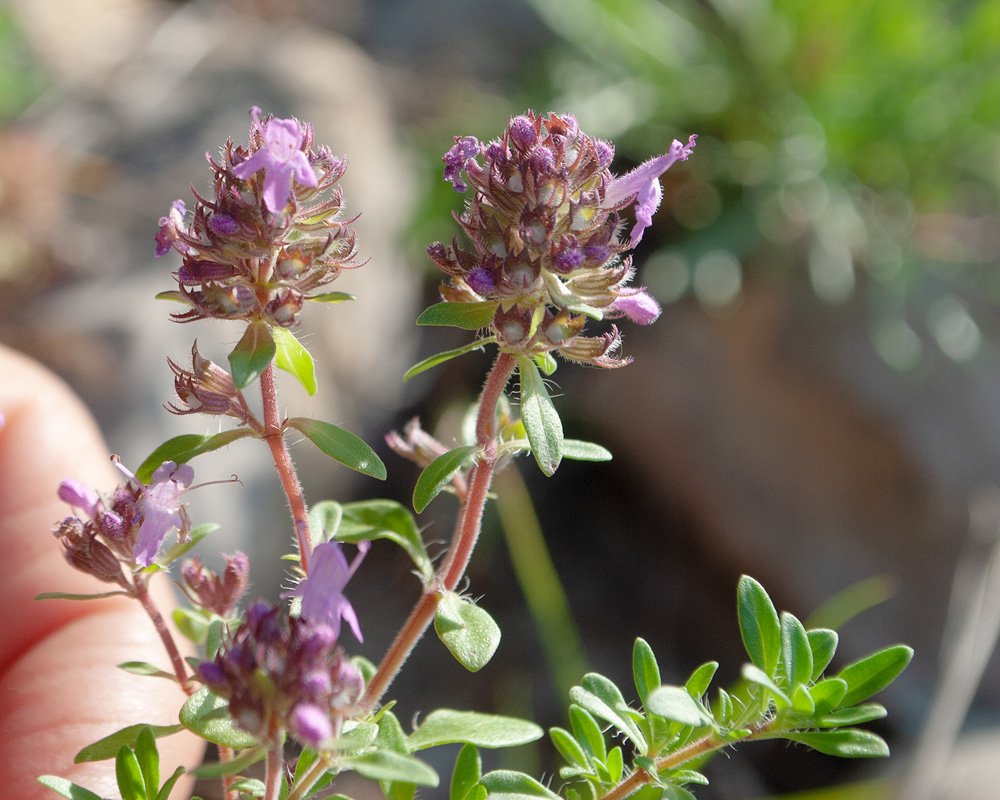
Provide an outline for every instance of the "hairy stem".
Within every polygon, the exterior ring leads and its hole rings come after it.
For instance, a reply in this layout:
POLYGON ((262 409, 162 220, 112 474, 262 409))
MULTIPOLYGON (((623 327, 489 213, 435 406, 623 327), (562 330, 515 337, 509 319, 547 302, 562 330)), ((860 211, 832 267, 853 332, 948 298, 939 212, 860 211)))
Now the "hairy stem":
POLYGON ((281 740, 280 736, 275 736, 272 743, 268 749, 266 769, 266 782, 263 800, 279 800, 282 774, 284 766, 281 740))
POLYGON ((701 755, 722 747, 725 743, 716 736, 711 734, 663 757, 656 759, 654 772, 638 769, 601 798, 601 800, 623 800, 631 795, 647 784, 655 780, 657 773, 667 769, 675 768, 701 755))
POLYGON ((286 800, 301 800, 307 797, 313 787, 328 769, 328 765, 322 757, 307 771, 297 783, 289 794, 286 800))
POLYGON ((166 650, 176 677, 182 689, 190 696, 195 691, 187 682, 188 677, 185 664, 162 615, 148 591, 148 576, 140 574, 135 577, 134 595, 148 615, 166 650))
POLYGON ((481 529, 482 518, 496 464, 498 449, 495 426, 497 404, 516 364, 514 357, 502 352, 491 370, 482 394, 476 429, 478 443, 483 449, 477 461, 469 470, 467 490, 462 498, 454 534, 444 561, 424 590, 368 685, 360 704, 365 711, 373 710, 432 621, 443 592, 455 590, 464 575, 481 529))
POLYGON ((307 509, 302 489, 285 440, 279 413, 276 384, 274 372, 275 368, 273 360, 261 375, 260 379, 265 431, 264 438, 269 447, 290 507, 297 538, 302 570, 307 574, 311 550, 307 509))

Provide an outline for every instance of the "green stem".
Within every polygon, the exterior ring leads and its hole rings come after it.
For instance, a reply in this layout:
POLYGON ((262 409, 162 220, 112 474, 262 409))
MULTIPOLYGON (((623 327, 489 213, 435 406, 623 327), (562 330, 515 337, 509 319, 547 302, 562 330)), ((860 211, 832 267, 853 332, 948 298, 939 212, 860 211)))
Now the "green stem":
POLYGON ((307 508, 301 486, 285 440, 278 407, 277 392, 273 360, 262 373, 260 379, 265 431, 264 438, 270 449, 281 483, 289 504, 297 538, 302 570, 307 574, 311 552, 307 508))
POLYGON ((498 443, 496 439, 495 420, 497 404, 516 364, 514 357, 502 352, 490 372, 481 397, 476 429, 478 443, 484 450, 469 471, 467 492, 462 499, 455 530, 446 558, 424 590, 365 690, 360 706, 366 713, 375 708, 413 649, 432 621, 443 592, 454 591, 464 575, 481 529, 482 519, 497 459, 498 443))

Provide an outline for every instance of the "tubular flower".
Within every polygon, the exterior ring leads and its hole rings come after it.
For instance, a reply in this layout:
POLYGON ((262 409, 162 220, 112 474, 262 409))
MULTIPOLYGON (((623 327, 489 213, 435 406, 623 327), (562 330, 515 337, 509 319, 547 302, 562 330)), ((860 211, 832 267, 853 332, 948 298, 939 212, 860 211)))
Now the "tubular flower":
POLYGON ((364 687, 361 675, 338 646, 335 630, 325 623, 288 616, 286 609, 257 602, 248 609, 245 621, 230 634, 213 661, 202 662, 198 670, 199 678, 215 693, 229 700, 229 710, 237 725, 263 742, 274 741, 286 730, 307 746, 320 750, 324 741, 339 733, 344 719, 349 719, 364 687))
POLYGON ((249 321, 261 319, 283 327, 292 327, 305 300, 319 296, 317 291, 335 280, 344 269, 357 268, 355 238, 350 219, 344 219, 342 191, 337 184, 346 170, 346 161, 335 157, 327 146, 315 147, 312 127, 293 119, 263 118, 255 107, 247 148, 227 141, 218 160, 206 155, 213 177, 213 194, 205 197, 195 192, 196 204, 188 222, 183 201, 175 201, 156 235, 156 255, 163 255, 173 249, 184 258, 175 276, 179 288, 160 295, 188 306, 188 310, 173 315, 176 321, 185 322, 209 317, 249 321))
POLYGON ((290 592, 282 596, 289 597, 293 596, 302 598, 301 613, 303 618, 329 625, 339 638, 342 618, 347 621, 355 637, 359 642, 363 641, 358 620, 352 605, 343 594, 344 588, 359 566, 370 546, 369 542, 363 541, 358 544, 358 553, 350 566, 339 543, 334 540, 318 544, 313 551, 309 575, 305 578, 290 592))
POLYGON ((500 138, 484 146, 472 137, 456 137, 454 146, 444 155, 445 177, 460 192, 471 186, 474 194, 457 220, 472 244, 472 251, 462 250, 456 238, 450 247, 439 242, 428 246, 428 255, 449 277, 440 290, 445 302, 497 302, 489 333, 503 351, 524 355, 538 355, 554 351, 571 360, 604 367, 621 366, 629 361, 613 356, 621 341, 617 327, 600 337, 581 336, 586 319, 626 317, 639 324, 650 324, 659 314, 659 305, 643 288, 628 285, 634 273, 630 258, 621 255, 638 243, 662 197, 658 178, 677 160, 687 160, 694 146, 694 135, 685 146, 675 140, 669 152, 618 178, 609 169, 614 153, 613 145, 582 133, 572 116, 527 114, 512 118, 500 138), (623 240, 621 212, 634 202, 636 220, 630 237, 623 240))

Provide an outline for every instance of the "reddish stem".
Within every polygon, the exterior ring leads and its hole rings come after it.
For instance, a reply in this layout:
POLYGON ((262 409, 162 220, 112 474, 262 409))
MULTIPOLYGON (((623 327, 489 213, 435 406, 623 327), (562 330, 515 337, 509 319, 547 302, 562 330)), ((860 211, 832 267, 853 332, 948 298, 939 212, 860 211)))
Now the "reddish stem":
POLYGON ((264 371, 260 377, 264 422, 264 438, 269 447, 290 507, 296 533, 303 572, 308 574, 309 558, 311 550, 307 509, 302 489, 286 443, 279 413, 273 361, 264 371))
POLYGON ((506 353, 501 353, 488 378, 482 394, 476 430, 478 442, 484 450, 469 472, 467 492, 460 499, 461 504, 455 530, 446 558, 424 590, 365 690, 360 705, 367 713, 373 710, 432 621, 443 592, 454 591, 464 575, 481 529, 482 518, 497 459, 498 444, 496 439, 495 420, 497 403, 516 365, 514 357, 506 353))
POLYGON ((134 586, 134 595, 148 615, 168 654, 175 675, 182 689, 190 696, 195 690, 186 682, 188 678, 184 661, 162 616, 148 590, 148 577, 140 574, 136 576, 134 586))

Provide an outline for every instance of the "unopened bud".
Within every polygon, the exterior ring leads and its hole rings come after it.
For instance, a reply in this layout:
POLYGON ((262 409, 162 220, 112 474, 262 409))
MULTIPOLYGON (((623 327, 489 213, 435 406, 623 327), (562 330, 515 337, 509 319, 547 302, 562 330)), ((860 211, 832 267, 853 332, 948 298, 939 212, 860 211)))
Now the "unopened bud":
POLYGON ((207 569, 200 559, 196 557, 184 561, 181 568, 183 587, 190 598, 200 606, 223 617, 228 617, 246 589, 249 581, 249 562, 247 556, 240 551, 226 558, 228 564, 222 574, 218 575, 207 569))
POLYGON ((95 538, 92 528, 75 517, 68 517, 53 531, 64 547, 64 554, 69 564, 80 571, 93 576, 102 582, 115 583, 128 588, 120 563, 110 549, 95 538))

